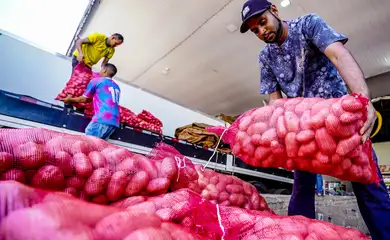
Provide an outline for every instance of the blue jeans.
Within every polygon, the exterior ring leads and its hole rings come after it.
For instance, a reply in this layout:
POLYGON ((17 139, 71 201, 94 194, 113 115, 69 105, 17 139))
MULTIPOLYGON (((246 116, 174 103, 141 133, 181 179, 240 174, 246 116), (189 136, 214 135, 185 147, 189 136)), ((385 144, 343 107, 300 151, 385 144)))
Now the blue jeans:
MULTIPOLYGON (((352 183, 353 188, 361 214, 370 232, 373 240, 385 240, 390 239, 390 198, 385 185, 382 180, 378 186, 376 183, 367 185, 360 183, 352 183)), ((314 194, 316 181, 316 174, 300 171, 294 171, 294 182, 293 191, 288 210, 288 215, 302 215, 306 217, 314 219, 315 217, 315 198, 314 194)), ((380 179, 383 179, 378 166, 377 157, 373 149, 373 158, 376 164, 378 173, 380 179)))
POLYGON ((94 136, 105 140, 109 138, 114 132, 116 128, 115 126, 104 124, 99 123, 95 122, 90 122, 86 128, 85 130, 85 134, 89 136, 94 136))
POLYGON ((316 177, 316 186, 317 194, 322 194, 323 192, 323 178, 321 174, 317 174, 316 177))

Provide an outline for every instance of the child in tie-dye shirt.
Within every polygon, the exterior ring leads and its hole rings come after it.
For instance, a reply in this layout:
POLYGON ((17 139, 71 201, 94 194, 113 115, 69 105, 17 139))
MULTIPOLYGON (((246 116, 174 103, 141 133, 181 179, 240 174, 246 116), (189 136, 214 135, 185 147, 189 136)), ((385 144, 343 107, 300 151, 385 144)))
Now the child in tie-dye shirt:
POLYGON ((82 96, 74 98, 68 96, 68 97, 61 100, 67 103, 77 103, 86 102, 92 99, 95 113, 91 121, 88 125, 85 130, 86 135, 95 136, 106 140, 115 130, 120 124, 119 102, 120 94, 120 88, 111 78, 116 75, 117 69, 113 64, 108 63, 102 67, 100 74, 101 78, 96 78, 90 81, 85 92, 82 96))

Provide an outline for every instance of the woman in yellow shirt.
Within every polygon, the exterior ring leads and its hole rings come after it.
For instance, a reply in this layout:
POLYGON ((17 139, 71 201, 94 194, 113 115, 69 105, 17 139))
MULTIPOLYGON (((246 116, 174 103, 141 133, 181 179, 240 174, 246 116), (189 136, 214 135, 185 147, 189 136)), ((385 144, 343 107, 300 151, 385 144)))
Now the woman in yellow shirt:
POLYGON ((113 56, 115 52, 115 47, 116 47, 122 44, 124 39, 122 35, 118 33, 116 33, 108 37, 106 35, 99 33, 93 33, 87 37, 76 41, 76 49, 73 55, 72 64, 72 69, 74 69, 76 65, 80 62, 84 62, 86 66, 91 67, 97 63, 103 58, 104 58, 102 65, 106 64, 113 56))

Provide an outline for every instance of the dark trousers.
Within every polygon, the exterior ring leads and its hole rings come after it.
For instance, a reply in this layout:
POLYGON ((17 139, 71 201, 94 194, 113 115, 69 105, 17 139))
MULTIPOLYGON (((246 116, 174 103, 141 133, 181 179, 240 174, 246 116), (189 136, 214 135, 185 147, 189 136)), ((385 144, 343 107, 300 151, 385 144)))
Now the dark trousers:
POLYGON ((79 62, 77 59, 77 57, 73 56, 72 59, 72 74, 75 68, 79 62))
POLYGON ((73 56, 72 59, 72 74, 75 68, 79 63, 79 61, 78 61, 76 56, 73 56))
MULTIPOLYGON (((361 214, 372 236, 372 240, 390 240, 390 201, 389 194, 383 181, 381 181, 378 187, 376 183, 367 185, 359 183, 352 183, 353 188, 361 214)), ((288 210, 288 215, 302 215, 306 217, 314 219, 315 217, 315 196, 314 196, 316 180, 316 174, 300 171, 294 171, 294 182, 293 191, 288 210)), ((383 179, 378 166, 377 157, 373 149, 373 158, 376 163, 378 174, 380 179, 383 179)))

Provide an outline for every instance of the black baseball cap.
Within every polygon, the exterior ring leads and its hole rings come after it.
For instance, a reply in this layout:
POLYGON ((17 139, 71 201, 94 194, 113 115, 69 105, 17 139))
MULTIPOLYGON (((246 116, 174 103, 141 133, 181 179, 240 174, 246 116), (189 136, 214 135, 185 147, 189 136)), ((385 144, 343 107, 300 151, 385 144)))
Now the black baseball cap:
POLYGON ((247 32, 249 29, 247 22, 250 18, 256 15, 260 15, 262 14, 273 5, 273 4, 266 0, 249 0, 243 5, 241 13, 242 20, 242 24, 240 28, 240 32, 243 33, 247 32))

